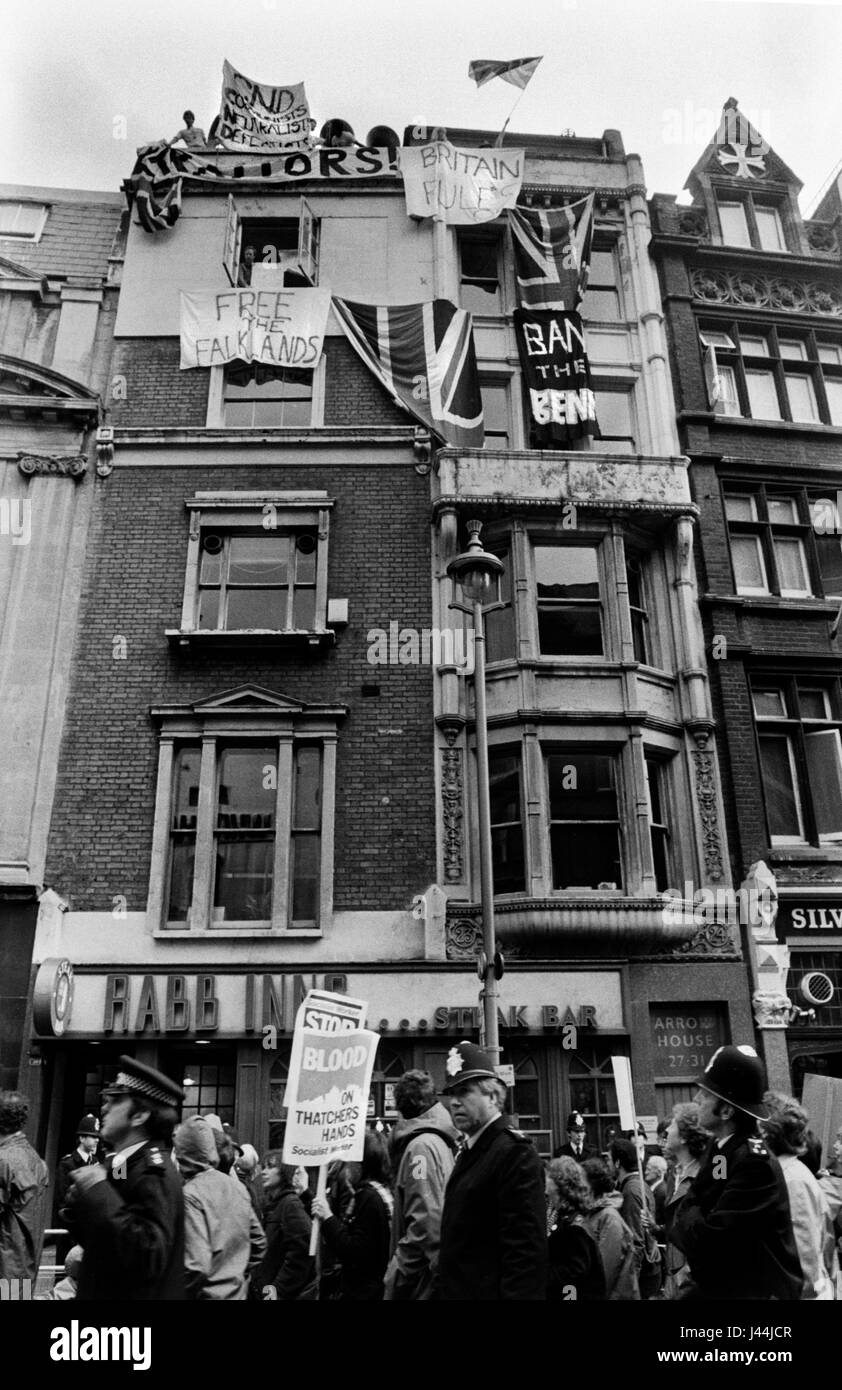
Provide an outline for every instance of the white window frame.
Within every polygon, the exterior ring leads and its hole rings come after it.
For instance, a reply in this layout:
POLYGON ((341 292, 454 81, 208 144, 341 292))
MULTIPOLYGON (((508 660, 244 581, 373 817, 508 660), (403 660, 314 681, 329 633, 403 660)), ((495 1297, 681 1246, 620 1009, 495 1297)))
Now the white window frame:
POLYGON ((225 365, 210 368, 210 377, 206 423, 206 428, 210 428, 243 431, 250 434, 259 431, 275 431, 286 430, 299 433, 304 429, 323 428, 326 384, 326 356, 324 351, 313 369, 313 382, 311 420, 309 425, 283 426, 268 425, 246 426, 225 425, 224 416, 224 405, 225 365))
POLYGON ((327 626, 328 594, 327 590, 330 511, 334 504, 327 493, 319 491, 294 493, 266 491, 198 493, 185 501, 190 520, 180 627, 166 632, 168 639, 187 644, 195 640, 210 640, 221 645, 242 645, 244 640, 273 645, 303 640, 313 645, 324 645, 333 642, 333 631, 327 626), (311 631, 286 630, 198 629, 196 625, 198 602, 202 532, 211 528, 229 535, 261 528, 269 535, 274 530, 315 530, 317 534, 315 625, 311 631))
MULTIPOLYGON (((319 259, 319 221, 305 197, 301 194, 298 206, 298 217, 299 235, 297 252, 290 256, 290 265, 313 286, 318 285, 319 259)), ((233 194, 229 194, 227 202, 222 264, 231 285, 236 287, 242 240, 242 225, 244 221, 296 221, 295 215, 273 217, 271 213, 259 214, 244 213, 237 205, 233 194)))
POLYGON ((40 219, 37 224, 34 231, 22 232, 11 230, 0 231, 0 239, 8 238, 21 242, 36 244, 40 241, 50 209, 50 205, 27 199, 0 199, 0 208, 8 209, 15 208, 16 212, 11 220, 15 221, 24 207, 40 209, 40 219))
POLYGON ((146 923, 155 937, 217 938, 223 936, 321 937, 332 919, 333 897, 336 754, 339 724, 348 712, 344 706, 310 706, 256 686, 243 686, 190 706, 153 708, 152 715, 161 725, 153 838, 146 923), (278 765, 272 915, 270 921, 213 924, 214 850, 218 749, 238 744, 271 743, 278 748, 278 765), (318 917, 313 925, 294 924, 290 919, 291 886, 290 875, 294 781, 294 749, 297 742, 321 746, 321 848, 318 917), (201 761, 192 903, 186 924, 166 922, 176 746, 200 745, 201 761))

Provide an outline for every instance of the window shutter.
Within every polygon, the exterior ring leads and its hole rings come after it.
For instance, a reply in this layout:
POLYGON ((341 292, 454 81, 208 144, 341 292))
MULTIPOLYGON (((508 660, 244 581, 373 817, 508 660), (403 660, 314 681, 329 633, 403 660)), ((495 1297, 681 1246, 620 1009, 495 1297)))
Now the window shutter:
POLYGON ((233 196, 229 194, 227 202, 225 234, 223 256, 223 267, 229 279, 230 284, 236 287, 237 281, 237 270, 241 238, 241 225, 236 209, 233 196))
POLYGON ((300 202, 298 258, 298 268, 301 274, 306 277, 311 285, 316 285, 318 277, 318 227, 316 219, 306 199, 302 196, 300 202))

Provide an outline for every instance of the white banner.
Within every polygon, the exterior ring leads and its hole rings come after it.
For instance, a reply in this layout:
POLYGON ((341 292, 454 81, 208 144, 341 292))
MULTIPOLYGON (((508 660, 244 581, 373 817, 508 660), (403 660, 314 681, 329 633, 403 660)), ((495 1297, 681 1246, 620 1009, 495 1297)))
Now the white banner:
POLYGON ((468 225, 493 220, 505 209, 515 206, 523 179, 525 152, 521 149, 462 149, 442 140, 421 146, 400 148, 399 156, 404 180, 407 213, 412 217, 432 218, 450 225, 468 225))
POLYGON ((310 142, 312 123, 303 83, 275 87, 256 82, 238 73, 226 59, 224 63, 219 123, 215 133, 227 148, 235 150, 247 149, 264 150, 292 147, 310 142))
POLYGON ((365 1003, 320 991, 311 991, 298 1010, 284 1103, 288 1111, 283 1147, 284 1163, 323 1167, 335 1160, 356 1161, 362 1160, 368 1098, 379 1035, 357 1025, 365 1016, 365 1003))
POLYGON ((180 340, 181 344, 180 368, 218 366, 236 359, 281 367, 313 368, 320 359, 330 305, 330 291, 324 288, 302 288, 266 289, 251 288, 211 292, 181 292, 180 340))

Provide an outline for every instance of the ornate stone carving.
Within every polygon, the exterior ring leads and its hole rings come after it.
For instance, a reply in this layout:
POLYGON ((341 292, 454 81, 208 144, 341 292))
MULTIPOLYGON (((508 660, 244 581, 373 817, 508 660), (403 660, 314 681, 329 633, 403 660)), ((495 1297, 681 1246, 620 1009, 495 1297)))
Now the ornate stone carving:
POLYGON ((808 243, 812 250, 822 253, 834 253, 838 247, 832 227, 826 224, 818 223, 807 223, 805 227, 808 243))
POLYGON ((747 308, 769 307, 785 312, 818 314, 838 318, 842 317, 842 292, 836 286, 807 281, 740 272, 714 271, 698 268, 691 271, 691 282, 693 293, 697 298, 709 303, 729 303, 747 308))
POLYGON ((709 730, 696 730, 693 735, 697 746, 692 752, 695 767, 696 797, 702 831, 704 863, 707 876, 718 882, 723 875, 722 850, 717 811, 715 765, 713 753, 708 748, 709 730))
POLYGON ((463 777, 462 750, 453 746, 457 730, 447 728, 445 735, 448 745, 441 753, 441 785, 445 881, 450 882, 462 881, 464 868, 463 831, 463 777))
POLYGON ((789 1025, 793 1012, 793 1005, 786 994, 776 991, 767 991, 759 989, 753 993, 752 1002, 757 1027, 765 1029, 785 1029, 789 1025))
POLYGON ((19 471, 25 476, 67 476, 78 480, 84 476, 87 470, 87 461, 84 456, 37 455, 21 452, 17 455, 19 471))
POLYGON ((705 921, 700 926, 695 936, 689 941, 674 948, 673 954, 690 955, 700 955, 735 956, 737 949, 730 925, 723 921, 705 921))
POLYGON ((114 466, 114 453, 113 428, 105 426, 98 429, 96 439, 96 451, 97 457, 96 470, 98 477, 106 477, 110 475, 114 466))
POLYGON ((678 209, 678 229, 681 234, 690 235, 702 238, 707 238, 709 234, 708 221, 703 208, 695 208, 678 209))
POLYGON ((448 960, 474 961, 482 946, 482 934, 479 924, 471 919, 461 918, 446 920, 446 955, 448 960))
POLYGON ((748 152, 759 147, 752 144, 742 143, 735 140, 724 144, 717 150, 717 159, 727 173, 735 177, 750 179, 762 179, 766 174, 765 160, 762 154, 754 155, 748 152))

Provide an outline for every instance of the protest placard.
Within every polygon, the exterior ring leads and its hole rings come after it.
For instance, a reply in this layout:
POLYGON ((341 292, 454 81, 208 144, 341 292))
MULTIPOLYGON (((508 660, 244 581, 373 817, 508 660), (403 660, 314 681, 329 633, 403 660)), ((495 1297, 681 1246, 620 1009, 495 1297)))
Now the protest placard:
POLYGON ((334 1160, 357 1161, 362 1158, 368 1096, 379 1035, 363 1028, 366 1003, 323 991, 310 991, 297 1012, 284 1103, 288 1111, 283 1148, 285 1163, 323 1167, 334 1160))
POLYGON ((444 139, 420 147, 405 147, 400 150, 400 163, 404 181, 407 214, 414 217, 432 218, 450 225, 467 225, 494 220, 504 209, 514 207, 521 187, 524 169, 524 151, 515 149, 457 148, 444 139))
POLYGON ((237 359, 299 369, 313 368, 320 359, 330 305, 330 291, 320 288, 280 288, 276 290, 250 288, 240 290, 181 292, 180 352, 181 369, 217 366, 237 359))
POLYGON ((596 411, 583 325, 580 314, 555 310, 516 310, 513 315, 531 426, 530 433, 534 446, 553 448, 596 433, 596 411))

